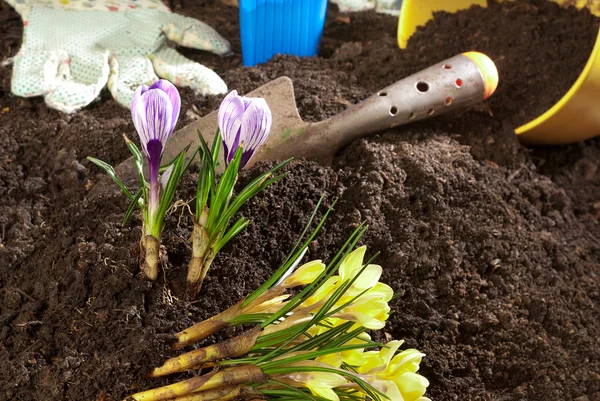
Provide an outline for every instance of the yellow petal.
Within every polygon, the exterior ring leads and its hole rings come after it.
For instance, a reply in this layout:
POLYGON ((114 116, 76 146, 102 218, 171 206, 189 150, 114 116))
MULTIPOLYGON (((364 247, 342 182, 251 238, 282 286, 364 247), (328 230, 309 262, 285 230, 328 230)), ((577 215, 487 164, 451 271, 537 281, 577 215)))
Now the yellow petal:
POLYGON ((333 276, 328 279, 316 290, 314 294, 305 301, 299 308, 303 308, 314 305, 318 305, 321 301, 327 298, 337 287, 336 285, 341 278, 338 276, 333 276))
POLYGON ((393 298, 394 292, 392 288, 384 283, 378 282, 374 287, 364 295, 370 297, 375 297, 380 298, 387 302, 388 302, 393 298))
POLYGON ((377 314, 378 315, 373 316, 374 319, 382 322, 386 322, 388 320, 389 316, 389 308, 388 310, 384 310, 377 314))
POLYGON ((339 401, 339 397, 331 388, 325 387, 316 387, 310 386, 309 388, 311 392, 314 395, 321 397, 328 400, 335 401, 339 401))
POLYGON ((359 366, 365 363, 366 360, 363 356, 362 350, 358 349, 360 350, 353 350, 343 351, 341 354, 343 362, 351 366, 359 366))
POLYGON ((375 380, 369 382, 378 390, 386 395, 390 401, 406 401, 397 386, 393 381, 387 380, 375 380))
POLYGON ((330 372, 311 372, 310 374, 312 377, 310 381, 311 385, 317 385, 322 387, 326 387, 333 388, 341 386, 347 383, 347 381, 344 377, 339 374, 330 372))
POLYGON ((310 284, 324 271, 326 266, 319 260, 315 260, 305 264, 301 266, 293 273, 283 281, 282 285, 286 288, 291 288, 297 286, 310 284))
POLYGON ((407 372, 393 379, 401 393, 405 401, 417 401, 420 397, 424 395, 429 384, 428 380, 424 377, 416 373, 411 372, 407 372))
POLYGON ((361 246, 353 251, 344 259, 339 268, 339 273, 343 281, 351 279, 356 275, 361 268, 363 263, 364 256, 366 251, 366 246, 361 246))
POLYGON ((390 371, 394 373, 391 374, 401 374, 405 372, 417 372, 422 359, 426 355, 415 349, 406 349, 400 353, 395 356, 392 360, 390 364, 390 371))
MULTIPOLYGON (((352 366, 359 366, 365 364, 366 360, 363 356, 364 349, 355 349, 341 352, 341 355, 344 362, 352 366)), ((362 333, 359 336, 352 339, 343 345, 360 345, 365 344, 365 342, 371 340, 370 336, 366 333, 362 333)))
POLYGON ((385 301, 378 299, 374 299, 364 303, 352 304, 335 315, 335 317, 357 322, 365 328, 373 330, 379 330, 385 326, 385 322, 389 316, 390 307, 385 301))
POLYGON ((393 340, 388 342, 385 346, 380 349, 379 356, 381 357, 385 364, 387 366, 398 349, 403 343, 404 341, 393 340))
POLYGON ((343 385, 347 383, 346 379, 339 374, 327 372, 311 372, 307 375, 310 379, 304 382, 304 384, 313 394, 333 401, 339 401, 339 397, 337 395, 332 389, 343 385))
POLYGON ((372 330, 379 330, 385 327, 385 321, 377 319, 373 317, 366 314, 355 311, 353 314, 355 318, 361 325, 367 329, 372 330))
POLYGON ((382 273, 382 266, 372 264, 365 267, 363 271, 353 284, 352 287, 357 290, 362 290, 361 292, 367 289, 374 287, 377 283, 382 273))
POLYGON ((382 371, 386 368, 383 362, 379 355, 379 352, 374 351, 364 352, 362 356, 366 360, 363 364, 357 367, 358 373, 363 374, 369 373, 370 374, 378 371, 382 371))
POLYGON ((332 367, 337 368, 341 367, 341 366, 344 361, 343 357, 342 357, 341 353, 337 352, 339 353, 328 354, 314 359, 318 362, 328 365, 332 367))
POLYGON ((342 311, 355 311, 366 314, 373 317, 389 312, 390 308, 387 302, 381 299, 372 299, 365 302, 359 302, 362 300, 360 299, 356 304, 352 304, 347 308, 342 311))

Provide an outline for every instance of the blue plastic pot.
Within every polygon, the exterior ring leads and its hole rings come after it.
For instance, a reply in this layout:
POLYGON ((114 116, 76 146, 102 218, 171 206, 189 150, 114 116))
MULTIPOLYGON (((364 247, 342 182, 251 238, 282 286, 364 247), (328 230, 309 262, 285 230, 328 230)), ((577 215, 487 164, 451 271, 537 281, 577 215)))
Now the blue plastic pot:
POLYGON ((243 62, 245 66, 253 66, 267 61, 276 54, 288 54, 300 56, 313 56, 317 54, 326 16, 327 0, 239 0, 241 38, 243 62))

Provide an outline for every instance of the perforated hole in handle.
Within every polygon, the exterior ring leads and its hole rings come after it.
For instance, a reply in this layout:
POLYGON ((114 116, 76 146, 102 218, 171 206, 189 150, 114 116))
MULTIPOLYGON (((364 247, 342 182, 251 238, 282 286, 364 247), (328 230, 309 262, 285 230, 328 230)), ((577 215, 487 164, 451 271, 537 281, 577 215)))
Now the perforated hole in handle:
POLYGON ((418 91, 422 93, 425 93, 429 91, 430 87, 428 83, 424 81, 418 81, 415 86, 418 91))

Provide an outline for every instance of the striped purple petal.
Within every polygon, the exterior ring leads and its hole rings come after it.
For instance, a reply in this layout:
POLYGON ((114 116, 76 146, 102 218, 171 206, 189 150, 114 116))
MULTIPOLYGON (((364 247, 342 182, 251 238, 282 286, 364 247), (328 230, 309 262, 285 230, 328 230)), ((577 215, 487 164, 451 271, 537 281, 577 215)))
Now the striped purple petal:
POLYGON ((243 98, 237 95, 237 91, 234 90, 227 95, 223 100, 219 108, 218 115, 218 123, 220 132, 221 132, 225 158, 227 165, 231 160, 239 145, 240 137, 241 117, 243 116, 245 109, 245 104, 243 98))
POLYGON ((141 84, 135 91, 132 97, 131 105, 130 109, 132 114, 132 119, 135 119, 134 110, 136 110, 137 103, 139 100, 142 94, 146 92, 148 89, 147 85, 141 84))
POLYGON ((171 125, 172 117, 172 111, 171 102, 166 93, 160 90, 155 89, 153 90, 148 90, 140 96, 135 103, 135 109, 132 110, 133 123, 139 135, 142 146, 146 151, 146 156, 150 157, 147 148, 149 142, 153 140, 157 140, 161 142, 163 147, 172 131, 171 125))
POLYGON ((242 117, 241 132, 240 137, 243 144, 243 155, 240 166, 241 169, 246 165, 255 152, 267 138, 271 125, 272 119, 269 107, 264 99, 254 99, 242 117))
POLYGON ((148 90, 158 89, 164 91, 170 99, 172 108, 172 117, 170 129, 173 131, 177 122, 179 116, 181 104, 181 100, 179 92, 173 84, 167 80, 161 79, 156 82, 149 87, 148 90))
POLYGON ((248 116, 248 118, 242 120, 242 137, 246 148, 256 150, 266 139, 270 130, 272 122, 272 114, 265 100, 261 98, 256 98, 248 108, 244 117, 248 116))

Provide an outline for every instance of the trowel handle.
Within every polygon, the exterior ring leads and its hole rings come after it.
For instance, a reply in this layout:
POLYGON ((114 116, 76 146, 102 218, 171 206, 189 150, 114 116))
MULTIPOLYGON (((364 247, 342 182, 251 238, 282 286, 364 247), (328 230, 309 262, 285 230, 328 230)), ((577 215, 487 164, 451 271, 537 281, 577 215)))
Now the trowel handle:
POLYGON ((357 138, 406 123, 423 119, 454 110, 469 107, 489 97, 497 87, 498 81, 497 69, 491 59, 482 53, 469 52, 448 59, 401 80, 379 91, 375 94, 341 113, 311 127, 310 134, 305 136, 310 154, 302 156, 318 159, 321 154, 325 157, 334 154, 341 148, 357 138))

